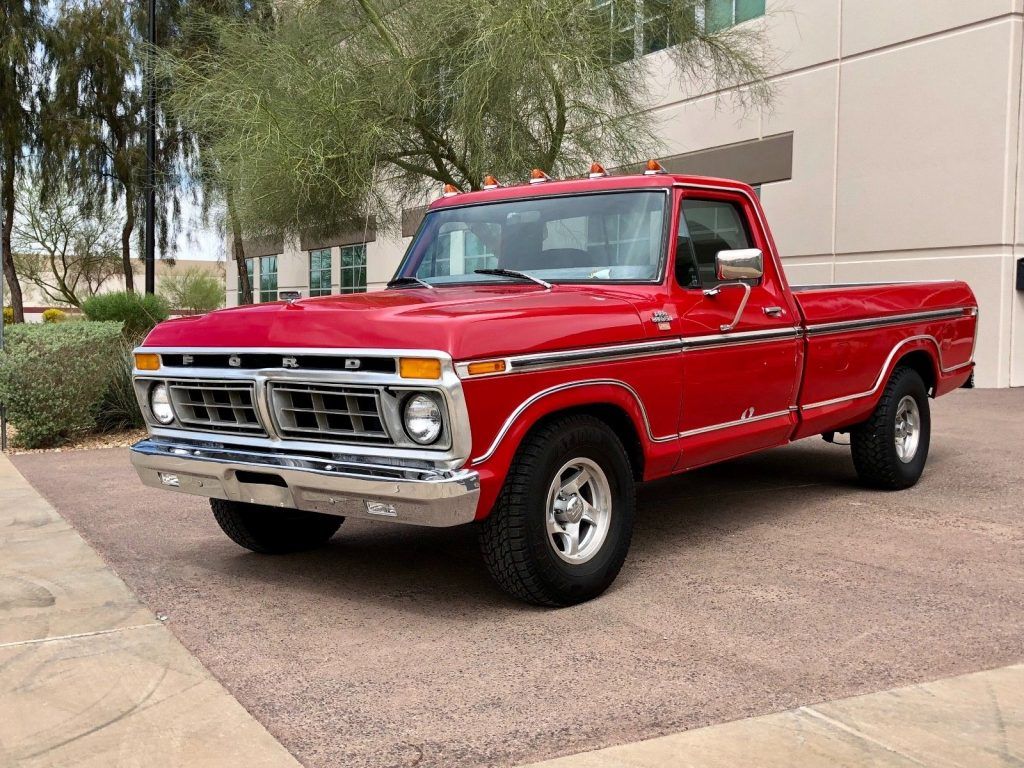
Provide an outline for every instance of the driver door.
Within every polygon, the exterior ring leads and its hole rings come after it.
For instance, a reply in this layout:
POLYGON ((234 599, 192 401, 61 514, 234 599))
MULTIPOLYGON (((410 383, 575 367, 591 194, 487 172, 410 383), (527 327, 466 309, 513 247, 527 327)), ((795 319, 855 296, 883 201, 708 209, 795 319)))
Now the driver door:
POLYGON ((680 325, 683 338, 683 391, 679 425, 682 470, 784 443, 793 429, 802 355, 798 320, 783 279, 778 271, 766 233, 760 227, 753 201, 739 191, 685 190, 679 211, 676 262, 676 290, 680 292, 680 325), (753 269, 751 265, 760 250, 760 267, 753 269))

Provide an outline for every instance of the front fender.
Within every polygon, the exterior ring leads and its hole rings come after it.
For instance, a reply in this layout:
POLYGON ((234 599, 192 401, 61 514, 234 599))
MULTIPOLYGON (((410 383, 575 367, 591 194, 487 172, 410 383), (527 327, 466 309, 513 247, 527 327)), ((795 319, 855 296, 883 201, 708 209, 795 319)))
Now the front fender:
POLYGON ((677 441, 673 432, 660 437, 656 432, 641 394, 629 383, 620 379, 596 377, 553 384, 540 388, 512 406, 485 446, 474 444, 474 452, 466 466, 481 473, 481 495, 476 519, 486 517, 495 503, 515 454, 526 435, 540 422, 559 413, 593 410, 598 413, 610 407, 626 415, 644 454, 644 480, 670 473, 678 457, 677 441))

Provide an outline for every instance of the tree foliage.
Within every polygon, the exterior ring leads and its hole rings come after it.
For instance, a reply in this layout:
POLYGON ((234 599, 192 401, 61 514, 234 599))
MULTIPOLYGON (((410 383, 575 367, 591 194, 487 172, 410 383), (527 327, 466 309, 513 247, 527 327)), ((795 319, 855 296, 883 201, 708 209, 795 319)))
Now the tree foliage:
POLYGON ((44 35, 43 4, 38 0, 6 0, 0 6, 0 211, 0 257, 10 293, 14 318, 18 322, 24 322, 21 290, 14 264, 11 238, 14 216, 15 187, 24 161, 25 150, 36 143, 37 107, 40 90, 44 88, 45 79, 39 76, 36 47, 44 35))
POLYGON ((12 240, 18 274, 25 280, 35 285, 49 301, 79 307, 83 299, 95 294, 110 279, 121 272, 121 261, 114 217, 109 208, 100 201, 89 206, 80 205, 77 197, 64 185, 56 185, 44 199, 37 179, 33 181, 25 180, 19 185, 16 195, 16 212, 12 240))
POLYGON ((180 272, 175 272, 164 277, 160 284, 160 292, 173 308, 199 312, 207 312, 220 308, 225 303, 225 281, 206 270, 194 267, 180 272))
POLYGON ((764 77, 766 51, 757 27, 705 28, 700 0, 616 0, 600 8, 579 0, 313 0, 281 5, 277 24, 267 28, 217 18, 204 21, 217 35, 217 49, 163 58, 163 65, 176 84, 170 105, 189 127, 207 137, 221 183, 237 193, 238 213, 247 232, 324 231, 360 224, 369 213, 385 216, 395 200, 405 202, 442 183, 477 189, 488 172, 505 181, 522 180, 533 166, 557 175, 575 175, 595 158, 614 165, 632 163, 658 149, 657 126, 650 105, 649 59, 633 56, 641 27, 666 42, 677 83, 715 89, 744 86, 733 94, 744 103, 763 103, 771 94, 764 77))
MULTIPOLYGON (((145 42, 146 4, 115 0, 61 0, 56 7, 56 17, 46 43, 46 65, 52 76, 52 92, 42 111, 45 180, 62 178, 78 185, 84 203, 94 199, 98 205, 115 204, 125 213, 120 238, 122 269, 128 290, 134 289, 131 255, 133 237, 141 234, 136 225, 145 207, 145 140, 146 136, 144 70, 148 49, 145 42)), ((190 160, 195 146, 187 141, 179 126, 162 110, 156 116, 159 134, 156 161, 156 237, 159 250, 167 254, 180 217, 182 193, 189 191, 180 173, 183 161, 190 160)), ((162 2, 158 28, 158 39, 173 41, 185 3, 162 2)))

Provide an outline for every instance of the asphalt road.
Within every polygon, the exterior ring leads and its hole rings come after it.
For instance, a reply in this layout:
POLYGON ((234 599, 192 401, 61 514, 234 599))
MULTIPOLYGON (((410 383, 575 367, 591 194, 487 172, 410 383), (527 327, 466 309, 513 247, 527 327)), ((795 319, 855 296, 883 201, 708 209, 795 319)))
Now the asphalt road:
POLYGON ((935 403, 932 451, 925 477, 915 489, 898 493, 869 492, 857 487, 848 449, 814 439, 649 486, 642 491, 632 550, 617 583, 604 597, 583 606, 554 611, 522 606, 495 590, 478 558, 472 529, 432 530, 347 521, 329 547, 316 553, 270 559, 245 552, 223 537, 201 499, 143 488, 120 449, 14 456, 15 465, 59 509, 153 610, 168 613, 170 629, 305 766, 509 765, 1020 661, 1024 649, 1024 391, 960 391, 935 403))

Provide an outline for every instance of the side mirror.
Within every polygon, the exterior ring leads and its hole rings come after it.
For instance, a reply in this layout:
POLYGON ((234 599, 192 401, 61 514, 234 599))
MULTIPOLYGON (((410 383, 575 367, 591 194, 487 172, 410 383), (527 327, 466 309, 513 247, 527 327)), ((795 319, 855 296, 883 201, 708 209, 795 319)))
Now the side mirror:
POLYGON ((734 281, 748 279, 760 279, 764 272, 762 250, 755 248, 718 251, 716 255, 716 274, 719 281, 734 281))

